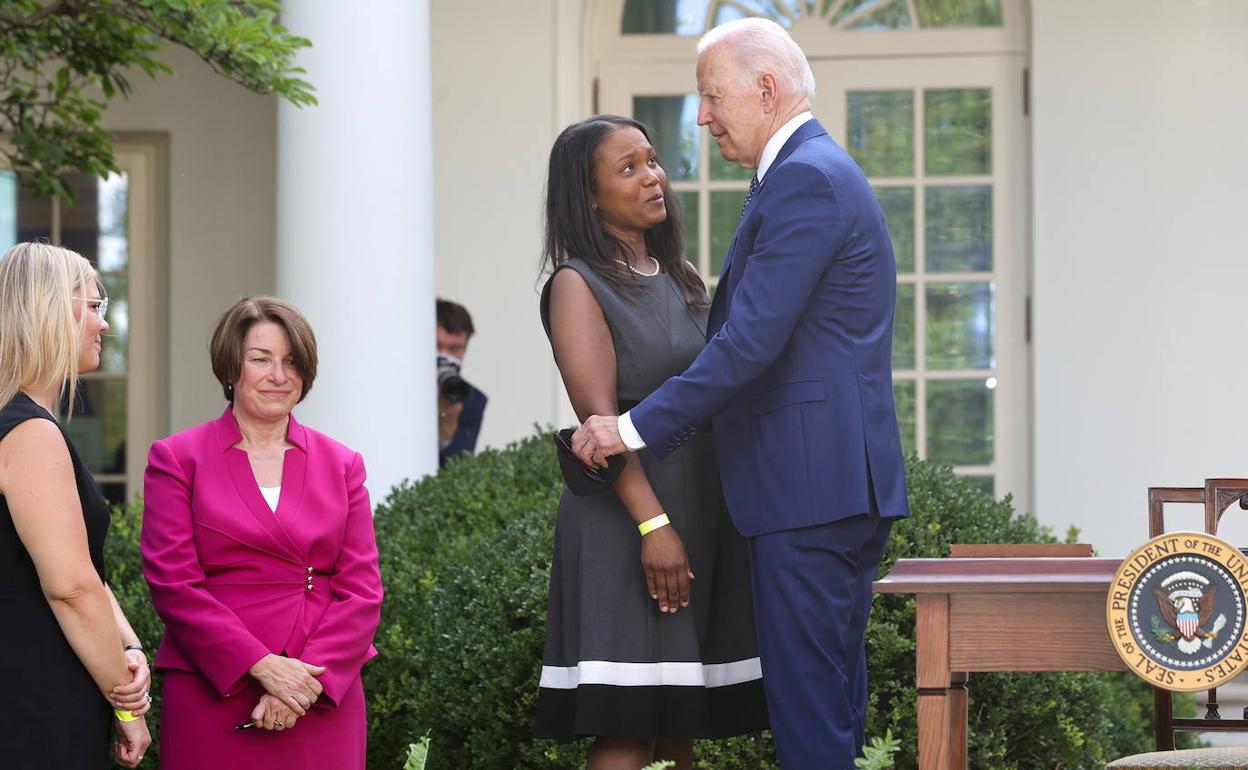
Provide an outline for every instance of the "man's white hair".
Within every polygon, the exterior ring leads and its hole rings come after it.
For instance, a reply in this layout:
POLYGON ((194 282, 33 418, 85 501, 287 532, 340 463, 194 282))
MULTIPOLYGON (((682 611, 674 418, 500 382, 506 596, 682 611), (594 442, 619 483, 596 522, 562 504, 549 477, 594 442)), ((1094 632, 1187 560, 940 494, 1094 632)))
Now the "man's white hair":
POLYGON ((763 74, 769 73, 776 77, 782 88, 789 94, 813 99, 815 92, 815 79, 805 55, 786 29, 768 19, 749 17, 724 23, 705 33, 696 45, 699 56, 708 49, 721 43, 730 45, 737 61, 743 84, 753 83, 763 74))

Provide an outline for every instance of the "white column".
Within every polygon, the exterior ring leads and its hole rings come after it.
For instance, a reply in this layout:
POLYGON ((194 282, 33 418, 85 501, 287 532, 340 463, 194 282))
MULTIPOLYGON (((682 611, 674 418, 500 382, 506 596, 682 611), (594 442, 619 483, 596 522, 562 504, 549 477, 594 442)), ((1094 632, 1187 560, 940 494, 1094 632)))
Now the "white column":
POLYGON ((278 116, 277 292, 305 312, 319 340, 319 372, 309 397, 294 411, 299 420, 363 453, 374 504, 384 499, 392 486, 406 478, 417 478, 437 470, 431 110, 428 0, 360 0, 356 2, 289 0, 283 4, 283 24, 314 43, 297 58, 317 92, 318 106, 299 109, 282 101, 278 116))

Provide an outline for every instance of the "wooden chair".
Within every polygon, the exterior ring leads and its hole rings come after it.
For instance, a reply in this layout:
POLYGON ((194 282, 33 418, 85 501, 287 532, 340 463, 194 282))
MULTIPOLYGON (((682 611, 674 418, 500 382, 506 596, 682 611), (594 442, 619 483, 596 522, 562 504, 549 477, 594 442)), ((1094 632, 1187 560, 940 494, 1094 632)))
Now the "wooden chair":
MULTIPOLYGON (((1166 503, 1204 504, 1204 532, 1215 535, 1222 516, 1229 507, 1237 502, 1242 509, 1248 510, 1248 478, 1206 479, 1204 487, 1149 487, 1148 495, 1150 538, 1164 533, 1164 507, 1166 503)), ((1170 691, 1155 687, 1156 744, 1158 751, 1174 751, 1176 731, 1214 732, 1219 731, 1248 731, 1248 708, 1239 719, 1223 719, 1219 712, 1216 688, 1207 691, 1204 718, 1176 718, 1173 713, 1172 695, 1170 691)))

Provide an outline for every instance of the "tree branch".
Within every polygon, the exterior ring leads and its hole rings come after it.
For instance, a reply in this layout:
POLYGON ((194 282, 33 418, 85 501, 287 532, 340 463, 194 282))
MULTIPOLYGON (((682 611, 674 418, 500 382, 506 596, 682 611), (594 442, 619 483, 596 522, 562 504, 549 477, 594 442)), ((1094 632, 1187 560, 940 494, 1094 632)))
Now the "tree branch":
POLYGON ((45 19, 52 16, 73 13, 75 4, 72 0, 58 0, 58 1, 42 7, 37 11, 27 16, 14 18, 6 15, 0 16, 3 20, 4 25, 13 28, 30 28, 36 26, 45 19))

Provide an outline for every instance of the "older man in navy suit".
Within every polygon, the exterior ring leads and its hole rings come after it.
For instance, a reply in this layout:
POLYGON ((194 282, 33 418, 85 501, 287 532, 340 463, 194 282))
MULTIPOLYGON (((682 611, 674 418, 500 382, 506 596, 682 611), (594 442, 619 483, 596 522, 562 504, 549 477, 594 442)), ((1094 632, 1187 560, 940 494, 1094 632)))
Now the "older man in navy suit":
POLYGON ((722 24, 703 37, 698 46, 699 125, 707 125, 725 159, 756 170, 710 312, 707 347, 682 375, 674 377, 625 415, 589 418, 572 441, 583 461, 601 465, 608 455, 645 448, 662 458, 709 421, 713 425, 726 501, 738 530, 750 539, 753 589, 764 683, 781 765, 792 770, 851 770, 864 742, 867 691, 864 637, 873 581, 893 520, 909 514, 891 374, 891 344, 895 297, 895 259, 883 215, 864 173, 809 113, 815 80, 803 53, 782 27, 759 18, 722 24))

